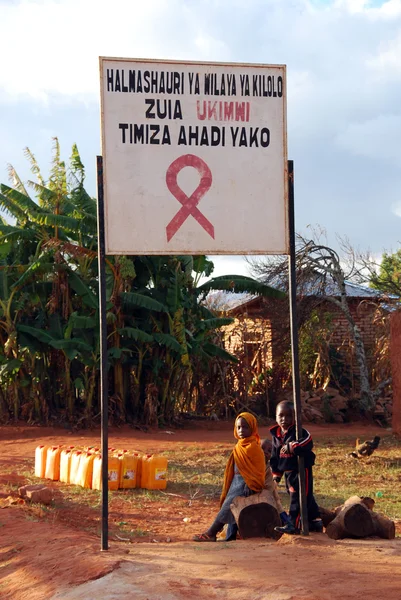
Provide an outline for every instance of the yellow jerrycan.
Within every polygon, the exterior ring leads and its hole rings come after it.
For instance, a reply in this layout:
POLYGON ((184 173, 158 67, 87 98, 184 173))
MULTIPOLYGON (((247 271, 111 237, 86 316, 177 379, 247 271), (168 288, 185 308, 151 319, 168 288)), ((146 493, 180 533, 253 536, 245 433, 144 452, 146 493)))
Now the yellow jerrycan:
POLYGON ((58 481, 60 476, 60 462, 61 446, 53 446, 48 449, 46 457, 46 461, 45 478, 50 479, 54 481, 58 481))
POLYGON ((140 462, 140 459, 138 455, 125 451, 119 454, 120 466, 120 478, 119 487, 122 489, 131 489, 137 487, 138 462, 140 462))
POLYGON ((142 471, 142 456, 139 452, 135 452, 134 451, 133 456, 137 458, 138 462, 137 463, 136 484, 136 487, 139 488, 141 487, 142 471))
POLYGON ((114 454, 110 454, 108 458, 108 490, 118 490, 120 481, 120 476, 121 464, 118 456, 114 454))
POLYGON ((76 484, 81 486, 81 487, 90 489, 92 487, 93 471, 93 466, 94 460, 96 455, 91 452, 84 452, 81 457, 76 480, 76 484))
MULTIPOLYGON (((108 490, 118 490, 119 486, 120 474, 120 461, 118 456, 113 455, 109 455, 108 460, 108 490)), ((102 458, 100 454, 96 454, 94 458, 93 464, 92 485, 92 489, 102 490, 102 458)))
POLYGON ((151 454, 146 454, 148 455, 143 455, 141 458, 141 470, 140 487, 144 489, 148 489, 149 467, 149 462, 152 456, 151 454))
POLYGON ((72 451, 70 470, 70 483, 74 485, 78 485, 77 480, 78 482, 78 476, 80 464, 83 453, 83 451, 79 449, 77 449, 72 451))
POLYGON ((101 490, 102 486, 102 459, 100 454, 96 454, 94 458, 93 464, 92 481, 92 489, 101 490))
POLYGON ((35 468, 34 473, 36 477, 43 478, 45 477, 46 467, 46 461, 48 446, 44 445, 38 445, 35 450, 35 468))
POLYGON ((152 455, 146 462, 146 469, 147 473, 145 482, 146 484, 146 489, 153 490, 162 490, 166 488, 167 482, 167 472, 168 462, 167 458, 160 456, 156 455, 152 455))
POLYGON ((71 460, 72 456, 73 447, 69 447, 62 450, 60 454, 60 476, 59 481, 65 483, 70 483, 71 460))

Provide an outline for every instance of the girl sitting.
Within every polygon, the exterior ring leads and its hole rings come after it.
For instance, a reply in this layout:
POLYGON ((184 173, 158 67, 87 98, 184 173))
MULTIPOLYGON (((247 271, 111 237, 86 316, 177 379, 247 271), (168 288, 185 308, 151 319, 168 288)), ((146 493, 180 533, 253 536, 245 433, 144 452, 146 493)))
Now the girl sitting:
POLYGON ((221 531, 226 523, 234 524, 235 520, 230 508, 233 499, 238 496, 246 496, 263 491, 265 484, 265 458, 260 443, 256 419, 252 414, 245 412, 237 416, 234 427, 234 436, 238 440, 228 460, 225 471, 222 493, 220 499, 220 509, 214 521, 207 531, 194 536, 193 540, 199 542, 215 542, 217 534, 221 531))

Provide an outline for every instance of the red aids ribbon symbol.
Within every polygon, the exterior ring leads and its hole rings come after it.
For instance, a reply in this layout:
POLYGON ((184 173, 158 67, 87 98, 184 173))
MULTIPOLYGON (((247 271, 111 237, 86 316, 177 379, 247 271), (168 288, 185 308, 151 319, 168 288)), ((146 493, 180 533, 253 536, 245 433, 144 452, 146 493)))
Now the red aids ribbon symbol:
POLYGON ((208 166, 203 160, 196 156, 191 154, 187 154, 180 157, 171 163, 166 172, 166 183, 169 190, 174 197, 183 205, 166 227, 167 237, 168 243, 191 214, 214 240, 214 227, 210 222, 200 211, 197 206, 202 197, 207 193, 212 184, 212 174, 208 166), (198 172, 201 178, 199 184, 193 193, 188 197, 178 185, 177 180, 178 173, 186 166, 194 167, 198 172))

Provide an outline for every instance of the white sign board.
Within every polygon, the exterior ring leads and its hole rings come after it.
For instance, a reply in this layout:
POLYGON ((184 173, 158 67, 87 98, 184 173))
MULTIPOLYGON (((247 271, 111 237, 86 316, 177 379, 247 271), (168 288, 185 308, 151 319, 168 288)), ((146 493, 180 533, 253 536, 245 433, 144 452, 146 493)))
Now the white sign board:
POLYGON ((106 254, 284 254, 288 252, 287 200, 286 87, 285 66, 174 62, 108 58, 100 58, 102 145, 104 179, 106 254))

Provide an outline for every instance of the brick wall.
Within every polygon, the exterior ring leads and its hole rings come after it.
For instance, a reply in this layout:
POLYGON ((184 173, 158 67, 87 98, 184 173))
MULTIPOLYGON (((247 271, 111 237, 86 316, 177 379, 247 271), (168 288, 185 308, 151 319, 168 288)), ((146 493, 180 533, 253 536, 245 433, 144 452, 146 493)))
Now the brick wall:
MULTIPOLYGON (((270 341, 272 348, 273 361, 281 357, 284 351, 290 347, 289 330, 289 320, 288 299, 272 299, 256 298, 243 307, 239 307, 229 313, 236 318, 236 324, 240 321, 250 330, 261 331, 260 322, 265 322, 270 328, 270 341)), ((321 301, 312 297, 305 297, 298 307, 298 322, 302 324, 308 318, 313 310, 332 315, 332 344, 336 346, 352 346, 348 321, 340 308, 330 301, 321 301)), ((376 322, 378 305, 370 300, 366 300, 359 298, 349 298, 348 303, 352 317, 359 328, 364 342, 367 356, 371 356, 378 336, 382 333, 376 322)), ((227 330, 226 341, 226 348, 235 354, 235 350, 243 346, 242 334, 234 333, 237 328, 235 324, 227 330)), ((260 334, 261 341, 264 336, 260 334)))
POLYGON ((401 435, 401 311, 396 311, 391 316, 390 351, 392 370, 393 406, 392 428, 394 433, 401 435))
MULTIPOLYGON (((374 303, 350 299, 348 302, 351 314, 356 324, 360 330, 367 352, 374 346, 377 338, 378 328, 375 322, 378 307, 374 303)), ((334 345, 340 345, 345 341, 350 340, 350 333, 348 321, 342 311, 331 302, 323 302, 320 306, 318 310, 332 314, 332 326, 333 328, 332 341, 334 345)))
POLYGON ((233 323, 224 328, 224 341, 225 349, 234 355, 238 358, 242 358, 248 367, 256 367, 256 371, 259 372, 272 366, 271 331, 270 320, 257 317, 249 317, 245 314, 235 318, 233 323), (254 362, 257 361, 257 366, 254 362))

